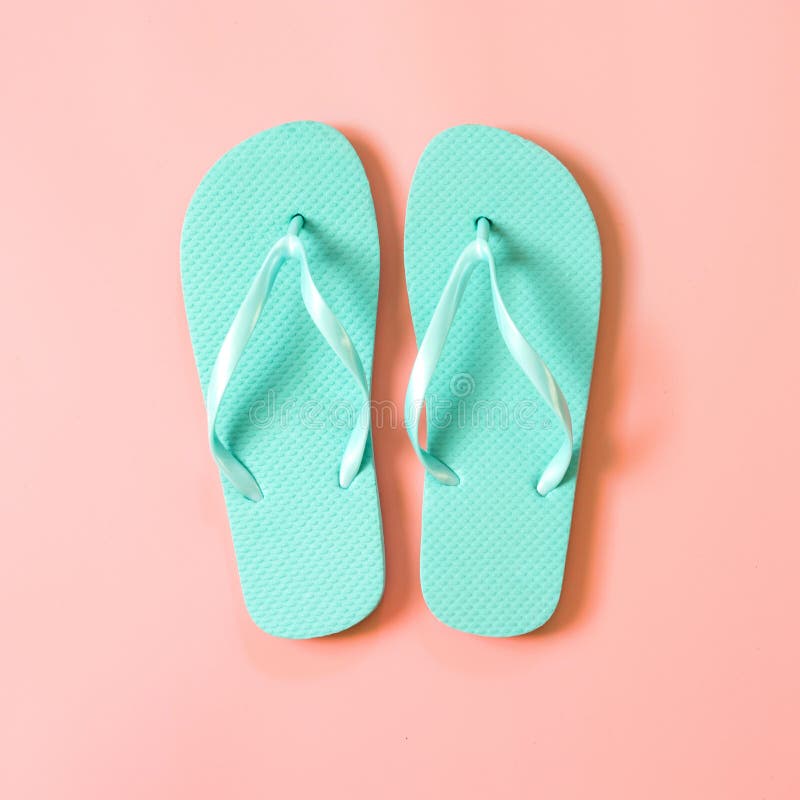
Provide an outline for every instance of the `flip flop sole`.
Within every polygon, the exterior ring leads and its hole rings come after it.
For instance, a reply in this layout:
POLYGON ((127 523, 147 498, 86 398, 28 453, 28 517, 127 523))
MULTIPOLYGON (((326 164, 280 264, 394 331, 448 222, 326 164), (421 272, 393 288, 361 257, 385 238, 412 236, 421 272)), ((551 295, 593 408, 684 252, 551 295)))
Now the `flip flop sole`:
POLYGON ((449 129, 430 142, 416 169, 408 201, 405 238, 406 277, 416 332, 421 341, 449 273, 462 249, 475 235, 475 220, 483 215, 491 221, 491 239, 501 292, 520 331, 542 356, 566 396, 574 427, 573 461, 562 484, 543 498, 534 488, 540 475, 563 441, 563 430, 506 349, 494 318, 488 272, 477 272, 469 282, 429 389, 427 405, 428 450, 453 468, 460 477, 460 486, 446 486, 425 475, 421 568, 422 592, 433 614, 454 628, 491 637, 523 634, 544 624, 554 611, 560 596, 593 362, 600 303, 601 259, 599 239, 593 214, 576 181, 555 157, 531 142, 499 129, 469 125, 449 129))
MULTIPOLYGON (((361 471, 347 490, 338 484, 339 461, 363 401, 354 380, 313 324, 302 302, 297 264, 287 263, 279 274, 261 318, 229 385, 216 425, 221 439, 254 474, 265 495, 257 504, 242 497, 225 477, 222 481, 244 598, 252 619, 262 629, 278 637, 305 638, 327 635, 352 626, 371 612, 380 600, 384 583, 383 543, 371 443, 368 447, 361 471)), ((239 144, 214 165, 195 192, 186 215, 181 242, 182 279, 187 315, 201 383, 205 390, 220 347, 239 306, 271 246, 285 233, 292 215, 304 215, 302 237, 316 285, 353 340, 367 375, 371 375, 379 270, 379 246, 372 197, 361 163, 349 142, 337 131, 320 123, 300 122, 269 129, 239 144)))

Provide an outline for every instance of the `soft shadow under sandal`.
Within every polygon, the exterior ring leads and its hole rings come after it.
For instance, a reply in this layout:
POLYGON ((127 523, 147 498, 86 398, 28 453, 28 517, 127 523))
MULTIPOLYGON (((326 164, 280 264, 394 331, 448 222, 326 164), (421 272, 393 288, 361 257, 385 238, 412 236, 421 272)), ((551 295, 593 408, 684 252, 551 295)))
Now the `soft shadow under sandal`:
POLYGON ((182 280, 187 313, 201 384, 205 387, 210 446, 221 473, 244 598, 251 617, 260 628, 278 637, 303 638, 322 636, 350 627, 369 614, 380 600, 384 583, 384 553, 370 433, 369 395, 379 272, 379 245, 371 193, 360 160, 345 137, 327 125, 300 121, 265 131, 239 144, 213 166, 194 194, 186 215, 181 244, 182 280))
POLYGON ((408 202, 405 235, 406 278, 419 349, 407 392, 405 414, 413 445, 426 470, 422 521, 421 578, 425 600, 436 617, 456 629, 488 636, 514 636, 542 626, 555 610, 561 589, 596 341, 601 285, 601 252, 595 220, 581 189, 565 167, 543 148, 506 131, 469 124, 444 131, 428 145, 416 169, 408 202), (427 451, 419 445, 418 426, 422 402, 427 401, 427 451))

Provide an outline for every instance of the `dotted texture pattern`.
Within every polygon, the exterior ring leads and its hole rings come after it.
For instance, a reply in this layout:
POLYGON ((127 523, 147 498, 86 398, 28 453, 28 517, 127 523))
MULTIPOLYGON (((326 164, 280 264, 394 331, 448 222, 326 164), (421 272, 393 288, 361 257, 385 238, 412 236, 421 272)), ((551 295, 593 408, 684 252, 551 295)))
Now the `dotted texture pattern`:
POLYGON ((562 442, 563 433, 557 421, 508 352, 497 327, 492 307, 488 268, 474 272, 457 313, 427 397, 428 449, 449 464, 462 478, 459 487, 445 486, 425 474, 421 570, 423 594, 433 614, 453 628, 490 637, 523 634, 544 624, 556 608, 561 589, 593 361, 600 304, 601 254, 595 219, 580 188, 565 167, 543 148, 503 130, 469 124, 444 131, 429 144, 416 169, 408 201, 405 238, 406 276, 417 339, 421 341, 448 276, 461 250, 475 235, 475 220, 482 215, 491 220, 490 242, 497 262, 499 287, 518 328, 548 364, 567 399, 573 421, 575 445, 572 464, 563 483, 544 498, 534 490, 540 474, 562 442))
MULTIPOLYGON (((264 492, 264 501, 255 504, 242 497, 224 476, 222 480, 245 602, 255 624, 273 635, 292 638, 323 636, 352 626, 372 611, 382 595, 384 582, 383 542, 371 442, 361 472, 346 491, 338 486, 338 468, 356 413, 364 403, 355 382, 311 321, 301 299, 298 265, 288 262, 279 274, 261 318, 225 394, 217 425, 221 440, 249 467, 264 492)), ((216 356, 232 320, 268 250, 286 232, 290 218, 300 212, 307 219, 301 234, 315 283, 352 338, 368 376, 371 372, 379 271, 379 245, 371 193, 360 160, 343 134, 315 121, 282 125, 249 138, 222 157, 205 176, 187 208, 181 243, 182 279, 186 309, 201 383, 205 391, 216 356)))

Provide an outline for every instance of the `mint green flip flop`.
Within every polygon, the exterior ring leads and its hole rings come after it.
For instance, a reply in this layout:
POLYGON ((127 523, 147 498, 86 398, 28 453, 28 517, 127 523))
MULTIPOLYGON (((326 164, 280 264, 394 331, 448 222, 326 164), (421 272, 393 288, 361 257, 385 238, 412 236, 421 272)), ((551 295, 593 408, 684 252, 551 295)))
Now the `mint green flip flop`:
POLYGON ((381 599, 384 582, 383 541, 370 434, 369 377, 371 372, 379 271, 379 246, 372 197, 360 160, 345 137, 330 127, 316 122, 297 122, 267 130, 239 144, 212 167, 195 192, 185 217, 181 245, 182 280, 188 320, 201 383, 205 387, 210 447, 221 474, 244 598, 253 621, 266 632, 288 638, 318 637, 349 628, 370 613, 381 599))
POLYGON ((594 355, 601 289, 601 253, 596 223, 582 191, 565 167, 544 149, 507 131, 467 124, 444 131, 428 145, 416 169, 408 201, 405 237, 406 278, 419 348, 406 395, 405 415, 411 441, 426 471, 421 552, 421 578, 424 597, 434 616, 454 628, 486 636, 515 636, 543 626, 554 610, 560 596, 594 355), (427 451, 419 445, 418 425, 422 405, 427 404, 427 451))

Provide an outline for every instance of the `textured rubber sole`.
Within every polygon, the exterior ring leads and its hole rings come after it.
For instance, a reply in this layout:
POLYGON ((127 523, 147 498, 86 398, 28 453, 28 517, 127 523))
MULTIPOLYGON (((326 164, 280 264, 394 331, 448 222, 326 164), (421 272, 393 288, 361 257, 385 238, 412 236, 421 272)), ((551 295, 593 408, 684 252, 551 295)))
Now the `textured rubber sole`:
POLYGON ((426 474, 424 491, 421 576, 424 598, 434 615, 453 628, 488 636, 510 636, 529 632, 545 623, 556 607, 561 590, 593 362, 600 303, 601 259, 599 238, 592 212, 576 181, 555 157, 531 142, 499 129, 469 125, 450 129, 437 136, 424 151, 414 176, 407 207, 405 242, 406 277, 417 338, 421 341, 448 275, 462 249, 475 235, 475 220, 483 215, 492 221, 490 241, 495 256, 501 292, 519 329, 544 359, 567 398, 574 429, 574 457, 563 483, 544 498, 536 492, 535 483, 563 440, 560 425, 509 354, 497 328, 492 307, 488 271, 478 271, 470 280, 427 395, 428 450, 451 466, 461 478, 460 486, 445 486, 426 474))
MULTIPOLYGON (((371 612, 380 600, 384 584, 383 543, 371 443, 360 473, 348 489, 339 488, 339 463, 362 399, 353 379, 314 326, 301 300, 298 267, 290 263, 281 270, 261 319, 228 387, 217 425, 221 440, 247 465, 264 491, 264 500, 256 504, 242 497, 224 477, 222 481, 244 598, 251 617, 260 628, 278 637, 307 638, 330 634, 352 626, 371 612)), ((299 212, 306 220, 301 234, 315 283, 352 338, 368 376, 371 372, 379 271, 379 245, 371 192, 360 159, 340 132, 317 122, 298 122, 265 131, 239 144, 212 167, 194 194, 185 218, 181 246, 182 279, 188 320, 201 383, 205 389, 217 354, 234 316, 269 248, 286 233, 290 217, 299 212)))

